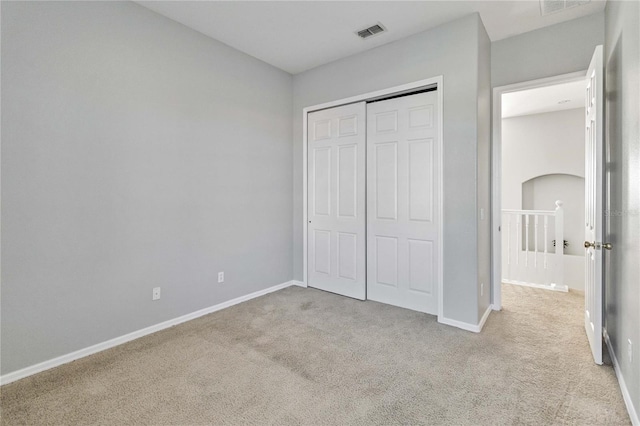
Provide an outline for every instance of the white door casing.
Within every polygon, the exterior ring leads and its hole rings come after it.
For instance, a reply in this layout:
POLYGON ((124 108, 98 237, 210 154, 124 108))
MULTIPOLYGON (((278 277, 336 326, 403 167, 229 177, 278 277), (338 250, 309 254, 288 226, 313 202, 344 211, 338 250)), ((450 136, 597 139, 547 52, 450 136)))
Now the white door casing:
POLYGON ((595 363, 602 364, 603 290, 603 192, 604 188, 603 163, 603 60, 602 46, 597 46, 586 76, 586 107, 585 158, 585 310, 585 327, 595 363))
POLYGON ((438 93, 431 91, 367 104, 367 298, 373 300, 431 314, 438 314, 438 284, 440 261, 440 248, 439 229, 441 218, 438 204, 440 183, 440 166, 438 93))
POLYGON ((579 81, 584 81, 586 70, 511 84, 493 88, 492 138, 492 248, 492 305, 494 310, 502 310, 501 288, 502 282, 502 267, 501 256, 504 249, 502 245, 502 234, 505 230, 505 226, 502 222, 501 188, 502 150, 502 95, 507 93, 538 88, 579 81))
POLYGON ((365 102, 352 104, 314 112, 308 114, 307 138, 308 142, 308 262, 308 286, 363 300, 366 298, 365 233, 365 141, 366 119, 365 102))

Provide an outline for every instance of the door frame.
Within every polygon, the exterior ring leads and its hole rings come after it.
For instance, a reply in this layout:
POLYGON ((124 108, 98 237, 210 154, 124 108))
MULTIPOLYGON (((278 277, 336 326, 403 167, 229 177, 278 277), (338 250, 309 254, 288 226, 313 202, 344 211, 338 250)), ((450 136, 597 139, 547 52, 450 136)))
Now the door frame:
POLYGON ((370 101, 395 95, 409 94, 422 88, 433 86, 437 87, 439 115, 439 129, 438 134, 440 154, 439 163, 440 175, 437 201, 439 210, 440 220, 438 231, 439 244, 438 251, 438 312, 437 317, 440 322, 443 312, 443 275, 444 231, 443 186, 443 160, 444 156, 443 149, 444 145, 443 138, 443 102, 444 96, 443 75, 437 76, 413 82, 380 90, 369 92, 354 96, 303 108, 302 118, 303 124, 303 154, 302 158, 303 182, 303 278, 302 287, 308 287, 308 193, 308 179, 307 170, 308 142, 307 115, 311 112, 358 102, 370 101))
POLYGON ((501 292, 502 264, 501 260, 502 250, 502 241, 500 228, 501 224, 501 213, 502 179, 501 175, 502 161, 502 98, 502 94, 578 81, 586 79, 587 70, 585 70, 539 79, 520 82, 493 88, 491 159, 492 164, 491 169, 491 286, 493 310, 502 310, 502 297, 501 292))

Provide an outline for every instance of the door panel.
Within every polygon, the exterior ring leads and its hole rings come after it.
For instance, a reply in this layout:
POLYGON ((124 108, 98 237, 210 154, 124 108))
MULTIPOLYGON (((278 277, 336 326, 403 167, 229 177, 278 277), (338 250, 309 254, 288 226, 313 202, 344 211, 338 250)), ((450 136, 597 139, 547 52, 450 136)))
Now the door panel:
POLYGON ((433 91, 367 104, 367 147, 368 155, 367 182, 368 210, 367 235, 367 298, 377 301, 433 314, 438 312, 437 282, 439 263, 439 210, 437 205, 440 171, 438 145, 437 92, 433 91))
POLYGON ((602 46, 597 46, 587 73, 586 91, 585 148, 585 264, 585 328, 596 364, 602 364, 602 328, 603 306, 602 294, 603 282, 603 193, 604 189, 603 162, 603 67, 602 46))
POLYGON ((376 265, 375 284, 381 284, 394 287, 397 287, 397 277, 398 273, 397 269, 398 245, 397 238, 393 237, 389 237, 375 236, 375 242, 376 248, 375 261, 376 265))
POLYGON ((431 294, 433 290, 433 242, 408 239, 409 251, 409 290, 431 294))
POLYGON ((396 220, 397 214, 397 142, 392 142, 388 143, 383 143, 375 144, 375 158, 376 178, 375 180, 376 214, 375 218, 380 219, 396 220))
POLYGON ((313 203, 313 211, 315 215, 329 216, 330 212, 330 180, 331 164, 330 157, 332 148, 324 147, 322 148, 315 148, 313 151, 313 177, 312 179, 314 183, 311 195, 313 203))
POLYGON ((314 246, 314 261, 313 263, 315 272, 327 275, 330 275, 331 243, 331 235, 330 231, 322 230, 314 230, 313 236, 314 246))
POLYGON ((365 103, 358 103, 315 112, 308 114, 308 215, 308 286, 364 300, 366 296, 365 197, 365 144, 366 116, 365 103))
POLYGON ((432 159, 433 138, 423 140, 413 141, 409 143, 409 220, 432 221, 433 197, 433 179, 432 175, 434 165, 432 159))
MULTIPOLYGON (((342 218, 350 218, 352 219, 356 217, 357 197, 357 158, 358 154, 357 149, 357 145, 353 144, 354 145, 338 146, 338 194, 337 198, 338 202, 338 216, 342 218)), ((359 189, 363 191, 364 187, 359 189)))
POLYGON ((338 232, 338 277, 351 280, 357 280, 357 234, 338 232))

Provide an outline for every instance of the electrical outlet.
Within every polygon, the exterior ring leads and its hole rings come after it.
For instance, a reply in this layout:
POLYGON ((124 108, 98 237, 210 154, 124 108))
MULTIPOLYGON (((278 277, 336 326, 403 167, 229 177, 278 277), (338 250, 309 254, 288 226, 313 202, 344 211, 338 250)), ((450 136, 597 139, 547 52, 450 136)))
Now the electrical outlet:
POLYGON ((481 283, 480 290, 481 288, 481 296, 485 295, 484 294, 484 283, 481 283))
POLYGON ((632 339, 628 339, 628 358, 630 363, 634 362, 633 361, 633 344, 631 340, 632 339))
POLYGON ((224 281, 224 272, 218 272, 218 283, 223 283, 224 281))
POLYGON ((152 298, 153 301, 158 300, 161 298, 161 288, 159 287, 155 287, 154 289, 153 287, 152 298))

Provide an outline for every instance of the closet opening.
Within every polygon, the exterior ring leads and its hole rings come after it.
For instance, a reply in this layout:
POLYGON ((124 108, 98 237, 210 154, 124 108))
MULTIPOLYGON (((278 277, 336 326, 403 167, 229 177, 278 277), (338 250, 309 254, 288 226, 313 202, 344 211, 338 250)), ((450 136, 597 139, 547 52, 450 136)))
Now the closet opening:
POLYGON ((304 137, 303 162, 304 176, 304 285, 362 300, 372 300, 440 316, 442 312, 442 237, 443 233, 442 190, 442 76, 406 85, 306 108, 303 117, 304 137))

